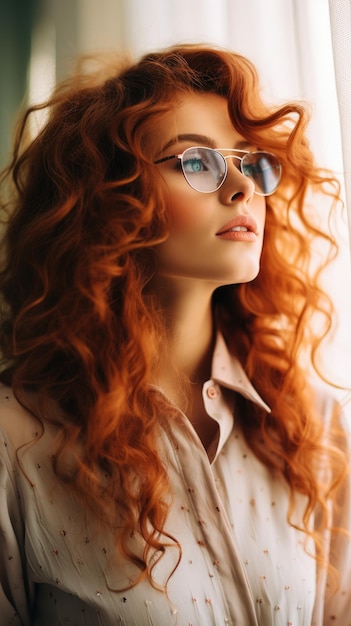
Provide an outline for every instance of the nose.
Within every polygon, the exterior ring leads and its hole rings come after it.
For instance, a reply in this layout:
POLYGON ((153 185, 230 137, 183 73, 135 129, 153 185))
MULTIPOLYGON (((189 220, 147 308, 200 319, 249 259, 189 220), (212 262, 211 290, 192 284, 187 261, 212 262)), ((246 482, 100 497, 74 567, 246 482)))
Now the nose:
POLYGON ((242 173, 240 169, 240 161, 234 157, 226 157, 227 167, 227 176, 220 190, 222 193, 222 201, 225 203, 231 203, 237 200, 240 200, 245 203, 249 203, 253 196, 255 188, 254 182, 242 173))

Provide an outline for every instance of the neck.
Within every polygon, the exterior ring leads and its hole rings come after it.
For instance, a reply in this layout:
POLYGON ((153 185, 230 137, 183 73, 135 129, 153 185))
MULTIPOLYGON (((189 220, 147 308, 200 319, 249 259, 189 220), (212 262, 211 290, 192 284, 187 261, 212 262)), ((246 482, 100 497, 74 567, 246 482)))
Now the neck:
POLYGON ((172 280, 163 280, 159 277, 155 288, 160 300, 167 326, 169 340, 164 355, 160 359, 154 381, 163 391, 179 408, 183 408, 198 434, 206 450, 218 438, 218 424, 208 416, 203 406, 202 393, 203 382, 210 378, 214 336, 212 309, 212 299, 213 287, 204 285, 202 281, 172 280))
POLYGON ((181 371, 190 382, 199 383, 208 378, 210 373, 213 344, 212 289, 203 285, 200 281, 178 280, 168 281, 157 278, 157 293, 162 294, 160 298, 167 326, 169 341, 167 347, 167 353, 161 362, 159 370, 160 382, 165 378, 165 374, 168 370, 167 362, 171 353, 172 361, 176 370, 181 371))

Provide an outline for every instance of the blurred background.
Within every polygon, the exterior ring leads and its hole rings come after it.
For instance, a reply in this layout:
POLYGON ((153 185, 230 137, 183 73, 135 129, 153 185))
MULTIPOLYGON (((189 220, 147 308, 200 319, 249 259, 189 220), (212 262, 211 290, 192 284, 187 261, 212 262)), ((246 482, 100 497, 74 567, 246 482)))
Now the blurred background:
POLYGON ((342 185, 345 206, 330 217, 341 251, 338 259, 326 276, 326 285, 338 308, 339 326, 326 351, 326 365, 332 376, 337 375, 343 384, 351 385, 351 294, 349 242, 350 220, 347 215, 347 197, 350 203, 351 115, 351 0, 222 0, 101 0, 0 0, 0 168, 5 165, 10 155, 13 130, 17 115, 24 105, 44 101, 56 83, 68 74, 78 55, 112 50, 138 57, 146 51, 181 42, 207 42, 230 48, 245 55, 255 63, 261 76, 263 94, 267 100, 275 103, 295 99, 309 101, 312 112, 309 137, 318 163, 333 170, 342 185))

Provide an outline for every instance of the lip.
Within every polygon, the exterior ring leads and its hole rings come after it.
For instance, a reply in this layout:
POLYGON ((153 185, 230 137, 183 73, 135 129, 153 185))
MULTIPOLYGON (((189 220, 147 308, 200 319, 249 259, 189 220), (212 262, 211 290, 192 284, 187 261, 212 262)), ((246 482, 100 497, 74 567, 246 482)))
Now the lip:
POLYGON ((258 225, 256 220, 253 216, 249 215, 237 215, 220 229, 216 234, 216 236, 224 236, 235 233, 250 233, 256 236, 258 235, 258 225), (239 229, 240 228, 247 229, 242 231, 233 229, 239 229))

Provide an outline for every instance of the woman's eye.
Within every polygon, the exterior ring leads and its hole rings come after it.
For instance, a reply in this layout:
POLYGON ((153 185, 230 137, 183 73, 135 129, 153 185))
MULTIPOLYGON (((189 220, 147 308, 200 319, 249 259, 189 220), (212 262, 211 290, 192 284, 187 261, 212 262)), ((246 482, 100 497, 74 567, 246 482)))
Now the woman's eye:
POLYGON ((260 165, 258 164, 252 164, 248 165, 245 165, 244 170, 245 175, 248 176, 254 176, 262 173, 262 169, 260 165))
POLYGON ((184 161, 183 164, 184 170, 187 172, 194 173, 203 171, 207 171, 207 168, 203 160, 204 159, 196 158, 192 158, 184 161))

